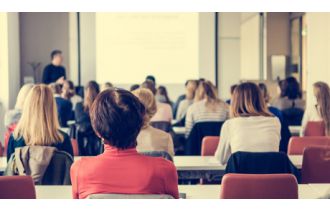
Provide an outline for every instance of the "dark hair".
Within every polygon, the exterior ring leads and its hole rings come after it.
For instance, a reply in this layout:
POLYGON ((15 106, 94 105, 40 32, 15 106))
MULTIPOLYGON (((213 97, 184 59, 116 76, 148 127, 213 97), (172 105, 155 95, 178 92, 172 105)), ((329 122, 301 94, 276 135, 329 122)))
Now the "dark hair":
POLYGON ((167 90, 165 86, 159 86, 157 90, 158 94, 162 95, 164 96, 166 101, 164 102, 171 105, 171 102, 168 95, 167 90))
POLYGON ((262 95, 264 98, 266 103, 268 103, 270 99, 269 92, 268 94, 268 89, 266 85, 267 84, 261 83, 259 83, 258 86, 260 90, 262 95))
POLYGON ((70 80, 65 80, 62 87, 62 93, 63 93, 65 98, 68 99, 72 98, 75 94, 75 88, 74 83, 70 80), (63 90, 65 86, 66 85, 67 85, 69 89, 68 91, 64 92, 63 90))
POLYGON ((91 108, 90 113, 92 125, 94 129, 98 136, 105 140, 105 143, 122 150, 130 148, 136 147, 137 144, 136 139, 142 127, 144 122, 145 108, 138 98, 130 92, 126 90, 120 89, 110 89, 102 92, 97 96, 91 108))
POLYGON ((135 84, 134 84, 130 87, 130 91, 133 91, 141 87, 139 86, 141 85, 135 84))
POLYGON ((149 80, 147 80, 143 83, 142 83, 141 87, 149 89, 154 95, 156 94, 157 90, 155 86, 155 83, 149 80))
POLYGON ((230 93, 233 94, 233 93, 235 89, 235 88, 239 85, 235 84, 231 86, 230 89, 230 93))
POLYGON ((156 84, 156 80, 154 76, 152 75, 148 75, 146 78, 147 81, 151 81, 156 84))
POLYGON ((286 96, 290 99, 295 99, 300 98, 302 97, 302 93, 300 87, 300 85, 296 79, 297 78, 292 77, 288 77, 286 80, 286 85, 285 96, 286 96))
POLYGON ((51 83, 47 86, 52 90, 53 94, 61 94, 62 90, 62 85, 57 83, 51 83))
POLYGON ((97 82, 95 81, 89 81, 86 87, 86 92, 84 100, 84 111, 87 112, 88 112, 98 94, 100 93, 100 88, 97 82))
POLYGON ((287 83, 286 80, 280 80, 278 83, 278 85, 280 89, 280 97, 282 98, 286 96, 287 83))
POLYGON ((62 54, 62 51, 60 50, 53 50, 51 53, 51 60, 53 60, 56 55, 61 54, 62 54))

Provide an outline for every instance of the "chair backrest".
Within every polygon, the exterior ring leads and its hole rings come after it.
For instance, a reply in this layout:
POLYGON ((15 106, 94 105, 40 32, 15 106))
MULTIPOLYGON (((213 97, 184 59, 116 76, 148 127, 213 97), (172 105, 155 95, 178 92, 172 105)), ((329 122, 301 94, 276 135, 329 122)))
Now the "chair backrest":
POLYGON ((313 147, 309 147, 305 148, 303 155, 303 160, 301 172, 302 174, 302 183, 330 183, 330 147, 321 147, 311 146, 313 147))
POLYGON ((284 118, 290 127, 291 126, 296 126, 301 125, 302 119, 304 114, 304 110, 297 108, 289 108, 282 111, 282 113, 284 118))
POLYGON ((186 155, 201 155, 201 153, 202 141, 205 136, 219 136, 220 134, 221 129, 224 122, 197 122, 193 127, 186 141, 185 150, 186 155))
POLYGON ((219 136, 207 136, 203 138, 202 143, 201 155, 204 156, 213 156, 215 153, 217 149, 219 142, 220 139, 219 136))
POLYGON ((164 194, 92 194, 87 197, 87 199, 174 199, 173 196, 164 194))
POLYGON ((0 199, 36 199, 36 195, 34 183, 31 176, 0 176, 0 199))
POLYGON ((304 132, 304 136, 325 136, 325 125, 323 121, 309 121, 306 126, 306 128, 304 132))
POLYGON ((147 156, 156 157, 161 157, 172 162, 173 162, 173 158, 165 151, 144 151, 146 152, 141 152, 139 153, 147 156))
POLYGON ((292 137, 290 140, 288 147, 288 155, 303 155, 303 152, 306 147, 311 146, 329 146, 330 148, 330 137, 320 136, 313 136, 315 137, 310 136, 308 137, 292 137))
POLYGON ((166 121, 153 121, 155 122, 150 122, 150 125, 155 128, 162 130, 168 133, 171 131, 172 127, 171 123, 166 121))
POLYGON ((296 178, 291 174, 226 174, 222 180, 220 198, 227 199, 298 199, 298 184, 296 178))
POLYGON ((71 139, 71 143, 73 148, 73 152, 74 156, 79 156, 79 149, 77 139, 71 139))

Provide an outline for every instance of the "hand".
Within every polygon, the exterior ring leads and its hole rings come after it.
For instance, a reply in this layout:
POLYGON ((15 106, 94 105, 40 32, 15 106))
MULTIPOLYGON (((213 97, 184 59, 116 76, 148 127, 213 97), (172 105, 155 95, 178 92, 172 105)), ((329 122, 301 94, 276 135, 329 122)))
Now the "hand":
POLYGON ((64 77, 64 76, 60 77, 56 82, 56 83, 61 84, 63 84, 65 80, 64 77))

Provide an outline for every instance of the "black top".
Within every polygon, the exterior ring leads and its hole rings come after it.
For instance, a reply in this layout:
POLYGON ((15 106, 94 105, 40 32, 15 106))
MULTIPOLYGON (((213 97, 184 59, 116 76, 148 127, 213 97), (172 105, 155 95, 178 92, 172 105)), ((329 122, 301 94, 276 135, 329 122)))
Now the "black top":
POLYGON ((49 84, 57 81, 60 77, 64 77, 65 80, 66 78, 66 71, 64 67, 62 66, 56 66, 52 64, 50 64, 46 66, 43 72, 42 82, 46 84, 49 84))
MULTIPOLYGON (((7 150, 7 161, 10 159, 11 155, 15 152, 15 148, 23 147, 26 146, 25 140, 22 138, 18 139, 14 139, 13 134, 12 134, 9 139, 7 150)), ((68 153, 72 156, 73 156, 73 150, 70 138, 67 134, 61 131, 59 132, 64 136, 64 141, 55 145, 51 145, 57 148, 59 150, 64 151, 68 153)))
POLYGON ((81 103, 77 103, 75 109, 75 119, 78 131, 88 134, 86 133, 94 133, 91 123, 91 120, 88 112, 85 112, 83 104, 83 102, 79 102, 81 103))
POLYGON ((74 114, 72 110, 72 104, 69 100, 62 98, 58 96, 56 96, 55 99, 57 107, 58 115, 59 122, 61 127, 68 127, 67 122, 74 119, 74 114))

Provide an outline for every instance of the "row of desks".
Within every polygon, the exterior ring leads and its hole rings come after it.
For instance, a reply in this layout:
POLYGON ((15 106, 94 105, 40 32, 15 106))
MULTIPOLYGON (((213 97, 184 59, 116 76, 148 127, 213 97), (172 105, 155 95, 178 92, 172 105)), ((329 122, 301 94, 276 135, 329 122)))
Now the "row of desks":
MULTIPOLYGON (((186 199, 218 199, 220 194, 221 186, 219 185, 179 185, 179 192, 186 195, 186 199)), ((72 197, 71 190, 71 186, 36 186, 36 191, 37 199, 71 199, 72 197)), ((299 187, 299 199, 316 199, 322 197, 327 193, 330 188, 330 184, 300 184, 299 187)))

